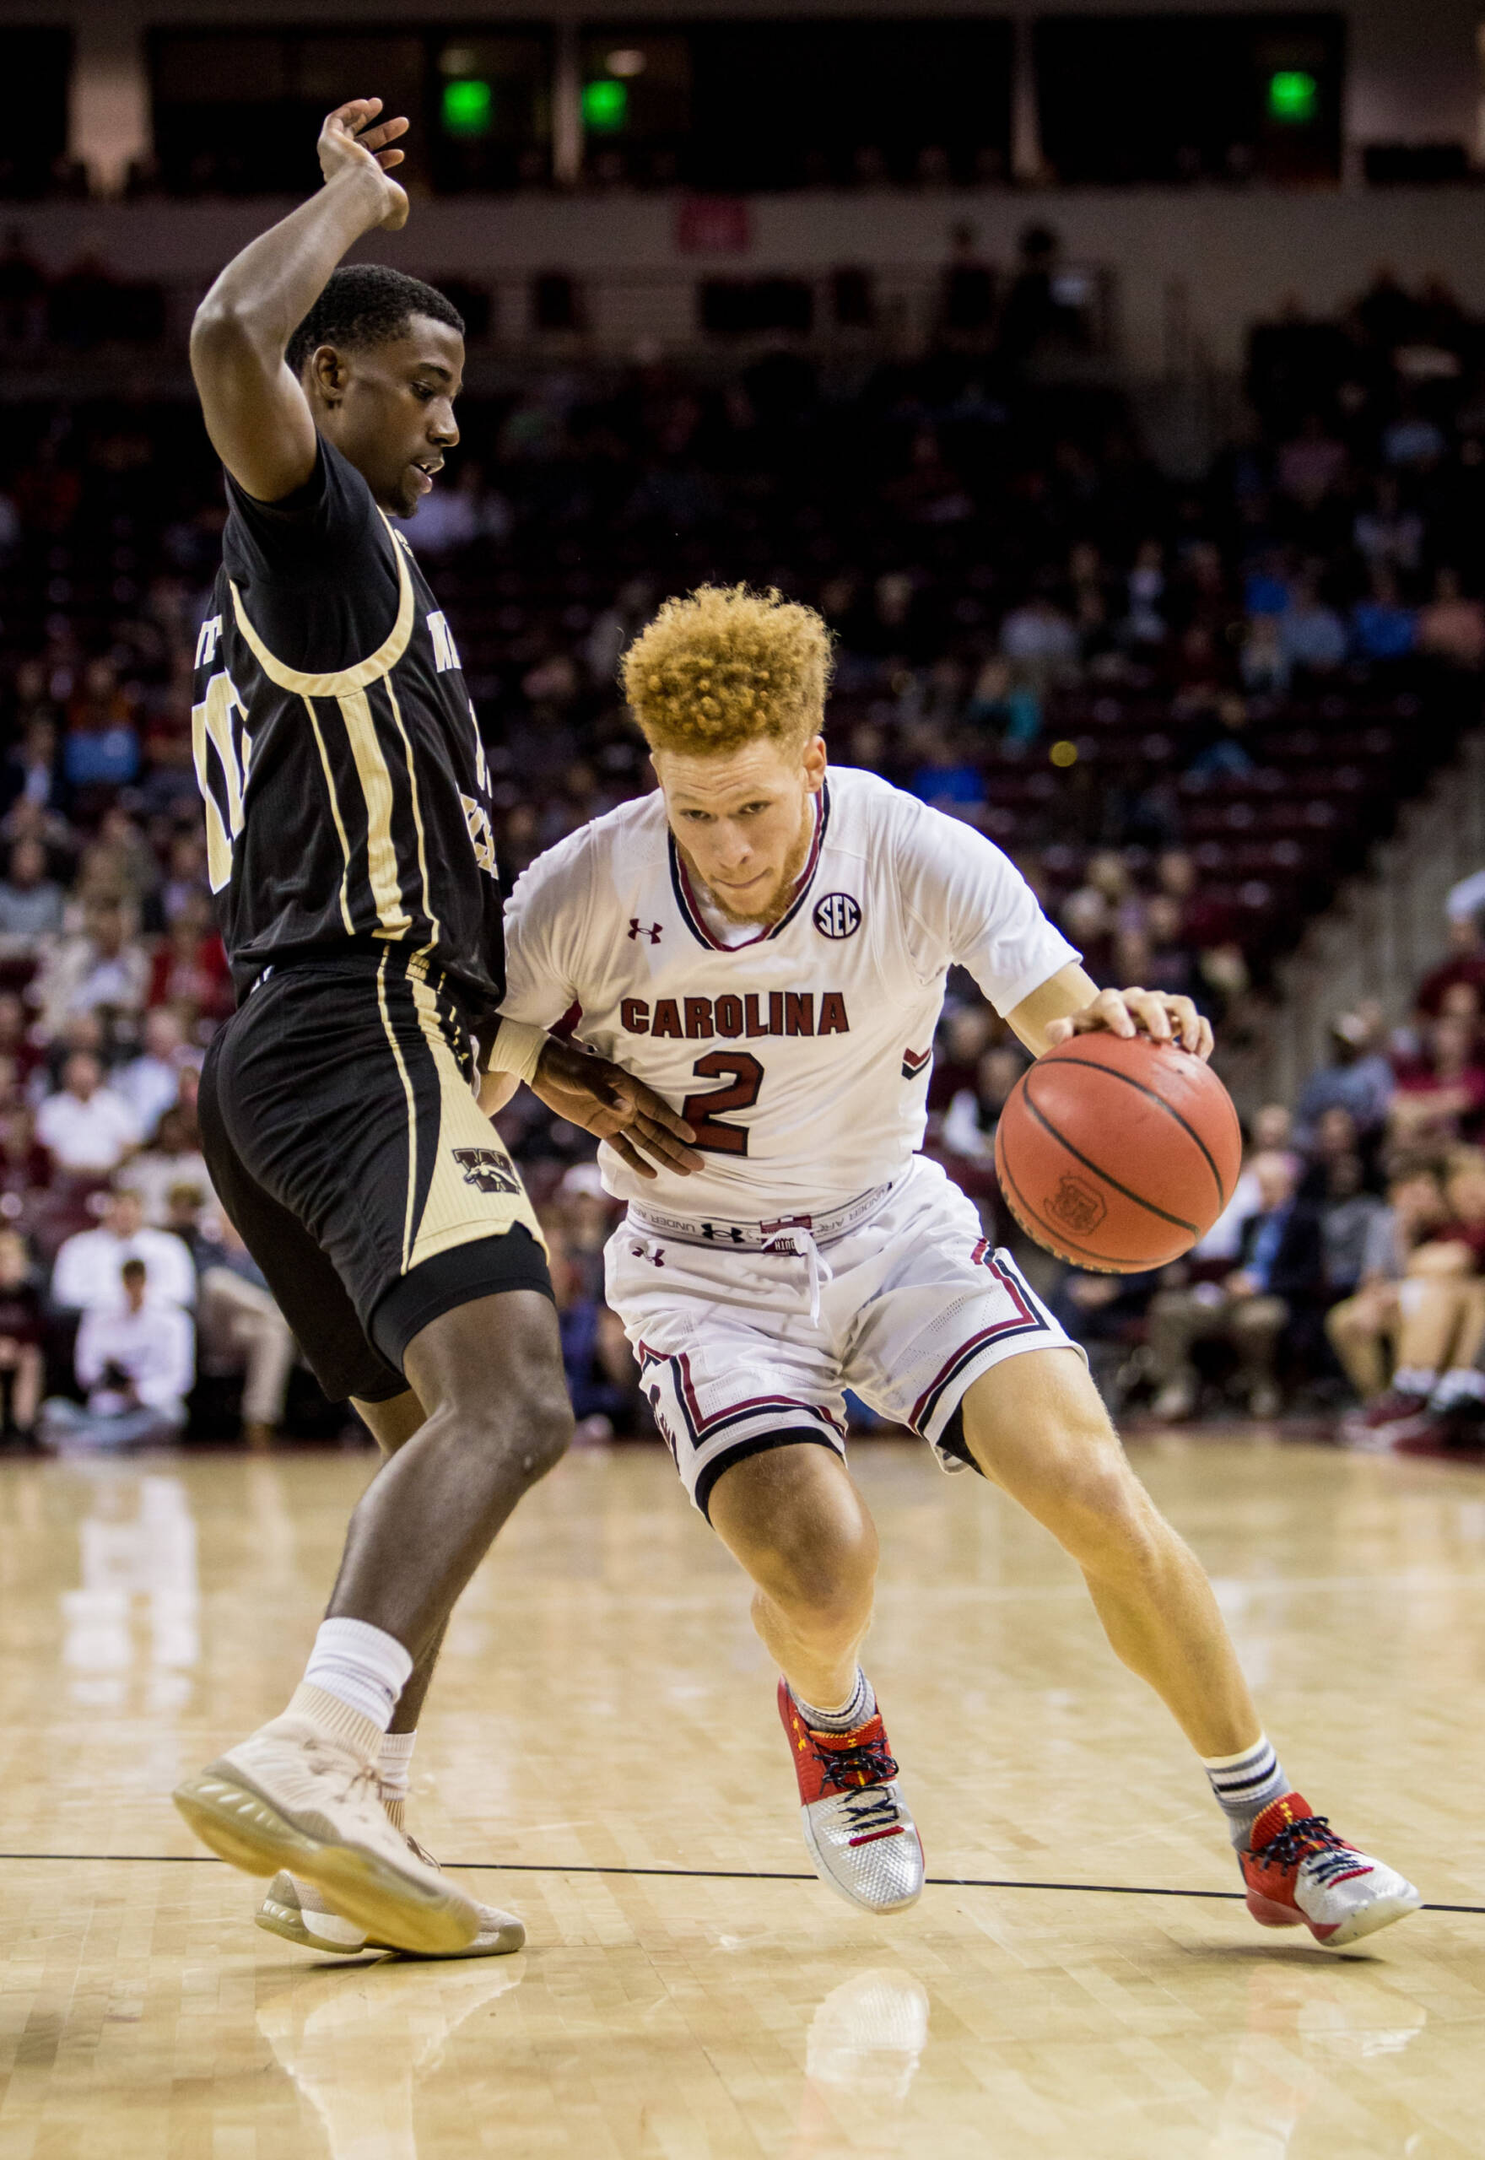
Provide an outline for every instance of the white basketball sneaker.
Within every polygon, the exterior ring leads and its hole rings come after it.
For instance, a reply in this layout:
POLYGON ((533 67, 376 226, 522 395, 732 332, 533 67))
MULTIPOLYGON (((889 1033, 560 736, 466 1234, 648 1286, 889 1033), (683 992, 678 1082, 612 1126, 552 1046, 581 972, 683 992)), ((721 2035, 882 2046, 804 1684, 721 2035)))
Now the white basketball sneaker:
POLYGON ((404 1951, 446 1955, 463 1949, 479 1932, 478 1909, 393 1827, 382 1804, 376 1767, 369 1754, 380 1738, 376 1728, 318 1690, 302 1686, 287 1711, 176 1789, 174 1803, 192 1829, 221 1858, 251 1874, 270 1877, 287 1868, 322 1891, 337 1913, 381 1941, 404 1951))
MULTIPOLYGON (((474 1938, 457 1950, 435 1953, 413 1952, 377 1938, 355 1922, 343 1917, 315 1885, 283 1869, 275 1877, 255 1917, 258 1927, 320 1954, 352 1956, 368 1951, 392 1951, 402 1957, 434 1956, 466 1959, 506 1955, 520 1950, 526 1941, 524 1925, 513 1913, 475 1902, 479 1928, 474 1938)), ((407 1831, 400 1831, 415 1858, 437 1871, 438 1864, 407 1831)))
POLYGON ((1423 1904, 1419 1891, 1399 1873, 1343 1841, 1297 1792, 1289 1792, 1268 1805, 1253 1824, 1250 1849, 1239 1854, 1249 1913, 1265 1927, 1307 1926, 1317 1941, 1329 1948, 1342 1948, 1408 1915, 1423 1904))
POLYGON ((785 1679, 777 1689, 780 1716, 791 1743, 801 1803, 805 1841, 819 1878, 856 1906, 882 1915, 900 1910, 917 1901, 923 1887, 924 1861, 919 1834, 897 1786, 898 1767, 890 1752, 880 1711, 858 1729, 843 1733, 814 1731, 806 1725, 785 1679))

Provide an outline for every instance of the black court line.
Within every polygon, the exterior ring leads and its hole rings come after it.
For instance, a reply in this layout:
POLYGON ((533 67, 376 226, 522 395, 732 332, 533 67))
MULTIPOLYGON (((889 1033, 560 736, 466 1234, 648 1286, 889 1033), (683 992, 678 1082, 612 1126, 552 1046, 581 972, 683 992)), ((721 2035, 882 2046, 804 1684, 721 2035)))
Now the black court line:
MULTIPOLYGON (((651 1878, 671 1880, 727 1880, 781 1882, 811 1882, 818 1879, 813 1872, 673 1868, 584 1864, 450 1861, 439 1863, 446 1870, 651 1878)), ((1245 1892, 1185 1889, 1177 1887, 1031 1881, 1021 1879, 925 1877, 926 1887, 953 1887, 1241 1901, 1245 1892)), ((226 1864, 210 1854, 170 1855, 0 1852, 0 1862, 36 1862, 221 1866, 226 1864)), ((1426 1903, 1420 1910, 1485 1915, 1485 1905, 1426 1903)))

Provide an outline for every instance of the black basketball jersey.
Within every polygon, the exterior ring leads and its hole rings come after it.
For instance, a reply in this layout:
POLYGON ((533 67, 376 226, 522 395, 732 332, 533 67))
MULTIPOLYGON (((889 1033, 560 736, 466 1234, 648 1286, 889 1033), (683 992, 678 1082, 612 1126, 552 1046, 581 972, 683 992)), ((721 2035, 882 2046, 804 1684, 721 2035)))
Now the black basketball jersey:
POLYGON ((196 646, 193 733, 196 774, 205 800, 209 872, 239 993, 268 965, 360 945, 379 952, 388 941, 452 974, 480 1008, 498 1005, 504 986, 501 904, 491 826, 488 770, 454 641, 402 533, 380 512, 361 473, 321 437, 316 473, 304 487, 275 504, 256 503, 229 478, 223 562, 196 646))

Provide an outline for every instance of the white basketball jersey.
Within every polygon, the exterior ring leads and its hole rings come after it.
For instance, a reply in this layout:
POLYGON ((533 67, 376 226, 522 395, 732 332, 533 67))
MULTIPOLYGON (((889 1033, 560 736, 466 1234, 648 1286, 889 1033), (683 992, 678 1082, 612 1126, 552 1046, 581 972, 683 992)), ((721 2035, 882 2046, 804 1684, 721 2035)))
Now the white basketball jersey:
POLYGON ((862 770, 834 768, 815 802, 816 834, 791 907, 779 922, 755 932, 724 923, 705 906, 670 833, 660 792, 629 802, 571 835, 523 873, 507 906, 507 1017, 548 1026, 577 1004, 579 1040, 634 1072, 686 1115, 707 1167, 689 1177, 638 1178, 605 1146, 599 1158, 608 1191, 686 1216, 750 1224, 789 1214, 822 1214, 899 1175, 923 1138, 928 1071, 947 969, 962 963, 1003 1016, 1078 954, 1046 919, 1026 882, 1006 857, 980 834, 862 770))

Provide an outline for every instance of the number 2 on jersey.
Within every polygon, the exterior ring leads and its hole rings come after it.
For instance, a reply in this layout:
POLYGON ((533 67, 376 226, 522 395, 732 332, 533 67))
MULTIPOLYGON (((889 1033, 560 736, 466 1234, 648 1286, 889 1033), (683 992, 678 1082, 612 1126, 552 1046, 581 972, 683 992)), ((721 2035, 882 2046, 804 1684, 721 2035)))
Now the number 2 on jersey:
POLYGON ((717 1051, 704 1055, 693 1064, 693 1074, 709 1080, 731 1075, 735 1084, 686 1096, 682 1106, 682 1116, 694 1132, 697 1149, 737 1156, 748 1154, 749 1133, 746 1127, 726 1122, 711 1113, 750 1108, 757 1100, 764 1076, 761 1062, 750 1053, 717 1051))

